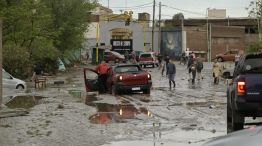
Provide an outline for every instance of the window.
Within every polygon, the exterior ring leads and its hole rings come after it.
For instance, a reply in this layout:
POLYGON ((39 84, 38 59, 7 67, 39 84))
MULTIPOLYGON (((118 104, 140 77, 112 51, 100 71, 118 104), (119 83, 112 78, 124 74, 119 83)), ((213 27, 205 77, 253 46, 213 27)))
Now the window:
POLYGON ((116 67, 115 70, 116 73, 120 73, 131 72, 138 72, 140 70, 138 66, 119 66, 121 67, 116 67))
POLYGON ((262 58, 249 58, 251 59, 247 59, 244 65, 244 67, 243 71, 246 73, 262 73, 262 58))
POLYGON ((7 72, 3 71, 2 70, 2 75, 4 79, 10 79, 10 76, 7 72))
POLYGON ((141 54, 141 56, 139 57, 147 58, 151 57, 151 54, 141 54))

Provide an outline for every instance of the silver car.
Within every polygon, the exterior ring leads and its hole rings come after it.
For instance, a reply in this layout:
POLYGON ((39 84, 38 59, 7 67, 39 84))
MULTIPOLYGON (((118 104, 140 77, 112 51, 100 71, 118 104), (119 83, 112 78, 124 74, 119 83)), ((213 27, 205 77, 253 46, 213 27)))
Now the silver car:
POLYGON ((15 78, 3 69, 2 70, 2 78, 3 88, 9 89, 13 89, 24 90, 26 89, 26 83, 23 81, 19 79, 15 78))

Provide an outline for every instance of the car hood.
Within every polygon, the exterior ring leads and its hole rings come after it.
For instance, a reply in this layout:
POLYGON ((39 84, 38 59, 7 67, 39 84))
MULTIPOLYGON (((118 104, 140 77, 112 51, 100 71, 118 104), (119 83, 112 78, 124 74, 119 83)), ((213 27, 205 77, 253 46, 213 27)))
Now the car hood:
POLYGON ((201 146, 261 146, 262 141, 261 136, 262 138, 262 126, 261 126, 254 128, 246 129, 228 134, 228 135, 220 137, 207 143, 201 146))
POLYGON ((223 54, 217 54, 216 57, 225 55, 223 54))

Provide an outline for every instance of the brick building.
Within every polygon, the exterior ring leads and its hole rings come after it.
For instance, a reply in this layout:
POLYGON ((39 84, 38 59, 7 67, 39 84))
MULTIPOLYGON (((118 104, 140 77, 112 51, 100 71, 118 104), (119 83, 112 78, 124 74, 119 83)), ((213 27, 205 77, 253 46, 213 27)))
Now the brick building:
POLYGON ((182 38, 186 38, 186 46, 182 49, 188 48, 192 51, 198 54, 197 55, 207 59, 210 51, 211 58, 215 58, 216 54, 223 53, 228 50, 233 49, 238 49, 243 50, 252 43, 257 42, 258 40, 258 24, 256 19, 250 18, 212 18, 207 19, 201 18, 203 19, 195 19, 173 20, 165 20, 165 26, 171 28, 182 28, 182 24, 184 24, 183 29, 185 36, 182 38))

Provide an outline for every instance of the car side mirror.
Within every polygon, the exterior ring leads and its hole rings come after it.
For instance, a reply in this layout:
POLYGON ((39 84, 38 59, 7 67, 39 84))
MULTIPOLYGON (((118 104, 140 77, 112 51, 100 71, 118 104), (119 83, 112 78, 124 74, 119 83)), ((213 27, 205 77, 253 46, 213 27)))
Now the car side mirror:
POLYGON ((13 77, 11 76, 9 76, 9 79, 13 79, 13 77))
POLYGON ((232 76, 231 75, 229 71, 225 71, 224 73, 223 71, 222 77, 226 79, 232 79, 234 77, 232 76))

